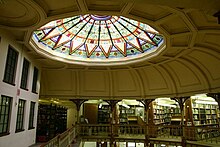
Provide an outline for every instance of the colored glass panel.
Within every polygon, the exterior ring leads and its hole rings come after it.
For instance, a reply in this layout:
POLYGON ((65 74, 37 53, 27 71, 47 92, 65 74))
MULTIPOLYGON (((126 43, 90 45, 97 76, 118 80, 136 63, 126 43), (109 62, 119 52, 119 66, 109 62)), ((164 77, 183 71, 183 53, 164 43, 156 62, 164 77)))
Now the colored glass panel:
POLYGON ((148 54, 149 50, 151 52, 156 50, 163 44, 164 40, 163 36, 157 31, 150 26, 146 24, 124 17, 120 16, 96 15, 83 15, 71 17, 53 21, 43 26, 34 32, 34 40, 39 44, 46 46, 44 50, 48 51, 50 53, 55 52, 58 56, 70 58, 83 59, 87 58, 94 59, 120 59, 126 57, 137 57, 143 54, 148 54))

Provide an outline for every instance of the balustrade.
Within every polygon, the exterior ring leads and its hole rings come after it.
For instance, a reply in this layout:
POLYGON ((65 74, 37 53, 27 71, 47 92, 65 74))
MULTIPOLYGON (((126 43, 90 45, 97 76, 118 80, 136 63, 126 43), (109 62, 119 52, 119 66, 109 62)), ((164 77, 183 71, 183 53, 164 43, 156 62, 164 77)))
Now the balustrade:
POLYGON ((200 143, 202 142, 217 145, 215 144, 220 144, 220 128, 217 126, 206 126, 208 127, 200 126, 195 127, 191 126, 184 126, 185 130, 181 125, 147 125, 134 125, 130 125, 102 124, 104 125, 98 124, 97 125, 91 124, 81 124, 83 125, 78 125, 57 136, 45 144, 41 145, 41 147, 66 147, 71 144, 76 137, 89 139, 96 139, 100 140, 113 137, 115 139, 121 140, 121 139, 125 140, 131 138, 134 140, 138 138, 139 142, 142 138, 143 143, 145 140, 145 136, 148 135, 150 142, 155 141, 159 141, 164 140, 169 141, 170 139, 179 142, 181 145, 183 134, 183 129, 185 132, 185 136, 187 147, 190 144, 200 143), (150 129, 147 132, 146 128, 150 129), (145 134, 148 132, 150 134, 145 134))

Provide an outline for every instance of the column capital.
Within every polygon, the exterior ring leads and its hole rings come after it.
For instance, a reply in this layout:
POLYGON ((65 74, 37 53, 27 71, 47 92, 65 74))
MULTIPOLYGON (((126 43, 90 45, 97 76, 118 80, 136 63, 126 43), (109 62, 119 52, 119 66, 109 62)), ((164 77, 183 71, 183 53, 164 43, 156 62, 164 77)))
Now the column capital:
POLYGON ((150 103, 156 99, 144 99, 140 100, 136 100, 142 103, 144 106, 146 111, 147 108, 149 108, 150 103))
POLYGON ((220 93, 208 93, 207 96, 212 97, 214 100, 215 98, 215 100, 218 104, 220 110, 220 93))
POLYGON ((111 109, 112 111, 116 105, 119 101, 122 101, 120 100, 103 100, 105 101, 110 105, 111 109))
POLYGON ((185 101, 191 97, 189 96, 185 96, 181 97, 177 97, 171 98, 169 99, 174 100, 179 104, 181 111, 183 111, 184 105, 185 102, 187 102, 185 101))
POLYGON ((86 99, 71 99, 69 100, 76 104, 77 110, 78 111, 79 111, 82 104, 86 101, 88 100, 86 99))

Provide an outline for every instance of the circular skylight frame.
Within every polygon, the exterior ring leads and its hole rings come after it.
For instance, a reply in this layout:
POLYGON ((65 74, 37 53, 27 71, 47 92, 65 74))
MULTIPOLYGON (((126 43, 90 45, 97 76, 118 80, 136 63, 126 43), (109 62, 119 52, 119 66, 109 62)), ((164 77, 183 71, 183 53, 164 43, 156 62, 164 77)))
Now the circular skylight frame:
POLYGON ((39 53, 47 56, 47 57, 70 63, 84 65, 106 65, 104 66, 112 65, 116 65, 127 64, 142 61, 158 55, 165 47, 165 39, 162 34, 161 34, 150 26, 146 24, 125 17, 119 16, 107 16, 92 15, 86 14, 88 15, 83 15, 66 18, 52 21, 41 27, 38 30, 34 31, 32 38, 30 40, 30 45, 39 53))

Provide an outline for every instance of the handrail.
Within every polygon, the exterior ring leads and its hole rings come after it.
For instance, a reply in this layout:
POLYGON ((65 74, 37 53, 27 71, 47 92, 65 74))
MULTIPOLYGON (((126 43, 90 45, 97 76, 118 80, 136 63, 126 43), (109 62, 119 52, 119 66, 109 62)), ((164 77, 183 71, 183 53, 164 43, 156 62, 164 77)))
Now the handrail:
POLYGON ((82 124, 84 125, 79 125, 77 129, 80 137, 84 137, 87 139, 89 138, 94 139, 95 137, 99 138, 100 137, 109 138, 109 136, 116 136, 120 138, 121 137, 126 140, 126 136, 128 138, 132 136, 139 138, 143 138, 143 139, 147 136, 150 138, 155 140, 155 138, 159 139, 161 138, 166 139, 164 138, 178 140, 180 143, 182 140, 182 138, 189 141, 202 141, 208 143, 220 144, 220 128, 212 125, 204 127, 202 126, 188 126, 164 124, 158 125, 150 124, 146 125, 128 124, 82 124))
POLYGON ((147 135, 150 141, 154 141, 162 139, 171 139, 176 141, 181 144, 183 137, 188 144, 203 142, 207 143, 216 144, 220 144, 220 128, 213 126, 206 127, 198 126, 189 126, 162 124, 164 125, 154 125, 150 124, 146 125, 120 124, 79 124, 58 135, 46 143, 39 147, 66 147, 71 144, 76 137, 77 136, 83 139, 92 139, 94 140, 97 136, 97 139, 111 139, 111 137, 122 138, 126 141, 126 137, 135 139, 136 138, 145 141, 147 135))
POLYGON ((67 147, 72 143, 76 136, 76 126, 73 126, 73 127, 67 130, 61 134, 60 134, 56 136, 52 139, 45 143, 40 146, 41 147, 67 147))

